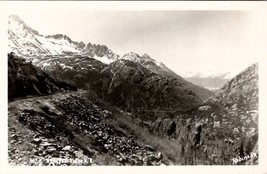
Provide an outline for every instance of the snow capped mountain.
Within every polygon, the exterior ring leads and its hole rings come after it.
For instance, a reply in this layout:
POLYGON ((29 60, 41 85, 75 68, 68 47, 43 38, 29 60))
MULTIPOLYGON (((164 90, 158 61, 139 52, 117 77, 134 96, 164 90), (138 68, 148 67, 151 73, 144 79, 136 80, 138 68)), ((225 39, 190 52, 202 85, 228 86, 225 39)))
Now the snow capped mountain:
POLYGON ((35 30, 31 28, 16 15, 11 15, 9 18, 8 27, 9 41, 8 45, 11 51, 15 52, 17 54, 25 57, 31 60, 33 58, 40 58, 38 59, 48 56, 55 56, 78 55, 86 55, 90 57, 94 58, 106 64, 108 64, 118 59, 119 56, 117 55, 105 45, 98 45, 89 43, 86 45, 82 42, 78 42, 74 41, 66 35, 60 34, 50 35, 44 36, 40 34, 35 30))
POLYGON ((136 53, 132 52, 128 53, 126 53, 121 59, 129 60, 132 61, 141 63, 147 61, 155 61, 155 60, 151 58, 147 55, 146 54, 143 56, 142 57, 136 53))
POLYGON ((187 81, 183 78, 174 72, 162 63, 155 60, 149 56, 150 55, 145 54, 142 56, 141 56, 136 53, 131 52, 126 54, 121 58, 120 59, 122 64, 123 64, 123 60, 129 60, 140 64, 152 72, 160 76, 166 77, 167 78, 176 79, 185 84, 187 84, 190 89, 200 97, 200 98, 205 99, 212 95, 212 92, 207 89, 191 83, 187 81))
POLYGON ((37 31, 32 29, 26 24, 17 16, 13 15, 9 17, 9 26, 8 24, 9 30, 8 29, 9 37, 9 47, 17 54, 31 57, 34 56, 41 57, 45 55, 61 55, 68 52, 76 53, 76 54, 80 51, 76 49, 77 46, 67 37, 59 37, 55 38, 51 36, 46 36, 40 35, 37 31))
POLYGON ((147 54, 145 54, 141 56, 136 53, 132 52, 125 54, 121 59, 129 60, 135 62, 141 63, 144 66, 149 69, 155 69, 156 66, 158 70, 159 68, 164 71, 169 71, 169 67, 168 69, 162 62, 159 62, 153 59, 147 54))
POLYGON ((212 70, 209 70, 200 72, 188 71, 182 72, 182 71, 177 74, 179 74, 188 81, 197 85, 202 86, 208 89, 212 90, 216 90, 221 88, 230 80, 235 77, 238 73, 242 71, 242 69, 238 68, 233 70, 232 70, 229 72, 220 72, 212 70))
POLYGON ((109 64, 114 61, 118 59, 119 57, 120 56, 116 54, 105 45, 93 44, 89 42, 87 45, 81 45, 83 46, 83 50, 81 50, 91 57, 96 59, 102 62, 102 63, 109 64))
MULTIPOLYGON (((70 57, 75 57, 77 58, 85 56, 95 59, 105 64, 109 64, 119 59, 123 59, 132 61, 140 64, 146 68, 157 74, 172 76, 178 79, 183 78, 175 73, 162 63, 155 60, 146 54, 141 56, 136 53, 130 52, 121 57, 121 58, 105 45, 96 44, 90 43, 90 42, 86 44, 82 41, 78 42, 74 41, 66 35, 62 34, 46 35, 47 36, 42 35, 37 31, 31 28, 16 15, 11 15, 9 18, 8 27, 9 41, 8 46, 9 44, 10 51, 14 52, 18 55, 24 57, 40 67, 44 68, 51 65, 51 63, 56 63, 52 59, 57 59, 70 57)), ((226 79, 233 77, 233 76, 237 74, 225 73, 221 73, 217 74, 211 71, 203 73, 192 73, 194 72, 179 73, 187 80, 198 85, 211 88, 220 88, 222 84, 224 84, 226 79), (206 77, 210 78, 223 79, 223 82, 221 82, 217 85, 203 84, 203 78, 208 78, 206 77), (192 79, 192 77, 200 79, 192 79), (200 81, 201 83, 197 82, 200 81)), ((60 66, 64 68, 68 67, 71 68, 68 62, 61 62, 60 66)))
POLYGON ((180 75, 188 81, 197 85, 202 86, 208 89, 212 90, 216 90, 221 88, 226 83, 231 79, 237 75, 240 71, 223 72, 214 71, 210 70, 206 70, 208 71, 199 72, 187 71, 183 72, 179 72, 180 75))
POLYGON ((207 71, 199 72, 187 71, 183 72, 179 72, 180 75, 185 78, 190 78, 194 77, 203 78, 215 78, 230 79, 236 76, 235 72, 218 72, 210 70, 207 71))

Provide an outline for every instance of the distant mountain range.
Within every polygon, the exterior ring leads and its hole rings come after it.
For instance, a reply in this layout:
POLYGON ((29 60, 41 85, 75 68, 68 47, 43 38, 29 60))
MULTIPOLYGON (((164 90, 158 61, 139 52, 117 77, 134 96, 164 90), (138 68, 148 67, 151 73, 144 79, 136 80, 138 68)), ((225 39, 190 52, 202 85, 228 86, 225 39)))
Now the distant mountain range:
MULTIPOLYGON (((87 56, 98 60, 105 64, 109 64, 114 61, 119 59, 120 56, 115 53, 111 50, 105 45, 96 44, 90 43, 86 44, 82 41, 78 42, 74 41, 66 35, 62 34, 49 35, 45 36, 30 27, 16 15, 11 15, 9 18, 9 45, 10 51, 14 52, 18 55, 24 56, 28 59, 33 61, 34 64, 40 64, 40 60, 44 59, 48 62, 47 58, 56 57, 77 56, 75 55, 83 56, 87 56)), ((228 72, 219 74, 214 72, 205 73, 179 72, 179 74, 188 81, 200 86, 210 89, 218 89, 236 74, 232 74, 228 72)), ((152 62, 158 66, 157 70, 162 69, 161 71, 171 71, 163 63, 155 61, 156 60, 150 58, 150 56, 146 54, 140 57, 133 56, 135 53, 128 53, 120 58, 124 59, 128 59, 141 63, 148 68, 152 67, 146 62, 152 62)), ((45 62, 43 66, 47 65, 45 62)), ((175 75, 177 73, 171 72, 175 75)))
POLYGON ((233 71, 229 72, 218 72, 210 70, 206 71, 200 72, 187 71, 183 72, 179 72, 180 75, 188 81, 211 90, 217 90, 219 89, 231 79, 235 77, 240 71, 238 70, 233 71))
POLYGON ((130 109, 128 105, 135 105, 127 102, 133 102, 143 109, 150 109, 154 108, 163 109, 174 109, 187 110, 193 106, 210 97, 213 93, 207 89, 193 84, 187 81, 175 73, 162 63, 156 61, 146 54, 142 56, 132 52, 120 57, 104 45, 93 44, 89 43, 86 45, 82 42, 76 42, 72 40, 66 35, 60 34, 45 36, 41 35, 38 31, 32 29, 26 24, 16 15, 9 16, 9 46, 13 52, 22 57, 33 62, 33 64, 54 75, 64 79, 74 81, 79 88, 88 88, 88 86, 98 92, 98 94, 107 99, 111 102, 125 109, 130 109), (133 93, 128 93, 130 89, 133 93))

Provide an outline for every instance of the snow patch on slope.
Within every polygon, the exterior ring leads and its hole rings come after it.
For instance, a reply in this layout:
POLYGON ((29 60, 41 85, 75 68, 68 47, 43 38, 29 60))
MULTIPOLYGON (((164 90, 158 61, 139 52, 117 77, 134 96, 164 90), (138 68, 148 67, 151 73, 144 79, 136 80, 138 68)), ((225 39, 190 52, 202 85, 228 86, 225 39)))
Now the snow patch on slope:
POLYGON ((112 59, 110 59, 104 56, 105 57, 100 57, 94 56, 93 58, 105 64, 109 64, 113 62, 115 61, 112 59))

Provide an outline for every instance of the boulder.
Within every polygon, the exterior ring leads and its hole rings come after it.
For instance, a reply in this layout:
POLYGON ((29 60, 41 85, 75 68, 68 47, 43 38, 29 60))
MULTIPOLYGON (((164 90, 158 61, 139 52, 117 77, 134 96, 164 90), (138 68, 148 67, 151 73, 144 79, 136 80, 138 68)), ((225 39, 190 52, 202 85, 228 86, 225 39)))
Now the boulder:
POLYGON ((73 148, 69 145, 66 146, 61 150, 66 151, 71 151, 72 149, 73 148))
POLYGON ((48 146, 46 150, 48 153, 52 153, 58 150, 56 148, 55 146, 48 146))
POLYGON ((33 141, 33 143, 38 144, 39 144, 43 141, 39 138, 34 138, 33 141))

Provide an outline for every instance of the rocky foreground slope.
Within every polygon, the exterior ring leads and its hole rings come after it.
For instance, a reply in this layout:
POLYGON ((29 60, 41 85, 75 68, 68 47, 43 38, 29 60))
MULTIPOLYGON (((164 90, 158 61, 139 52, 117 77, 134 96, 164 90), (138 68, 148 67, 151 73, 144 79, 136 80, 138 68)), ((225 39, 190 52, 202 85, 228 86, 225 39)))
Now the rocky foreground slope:
POLYGON ((164 161, 162 153, 156 151, 151 147, 144 144, 137 143, 132 137, 107 124, 105 120, 113 115, 108 111, 103 109, 92 103, 81 94, 84 93, 80 91, 67 94, 60 93, 49 96, 20 100, 9 103, 8 126, 8 143, 9 163, 13 165, 162 165, 164 161))

